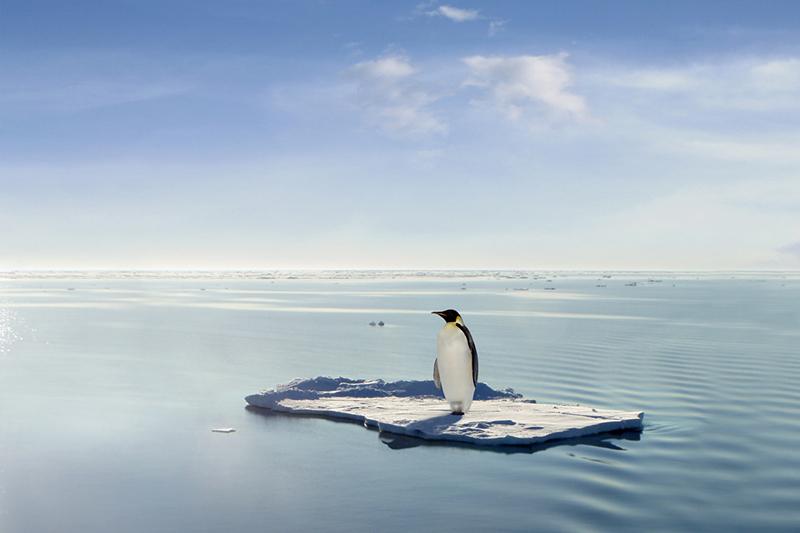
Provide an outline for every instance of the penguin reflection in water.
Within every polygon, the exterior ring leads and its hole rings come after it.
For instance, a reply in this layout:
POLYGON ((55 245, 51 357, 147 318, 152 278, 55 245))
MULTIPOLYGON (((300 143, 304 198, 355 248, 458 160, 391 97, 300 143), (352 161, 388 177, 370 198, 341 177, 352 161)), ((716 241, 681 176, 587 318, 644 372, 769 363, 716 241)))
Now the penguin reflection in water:
POLYGON ((437 338, 437 357, 434 364, 433 376, 436 387, 442 389, 446 399, 449 403, 453 414, 462 415, 469 410, 478 380, 478 355, 473 339, 461 316, 456 310, 432 311, 445 320, 445 324, 439 332, 437 338))

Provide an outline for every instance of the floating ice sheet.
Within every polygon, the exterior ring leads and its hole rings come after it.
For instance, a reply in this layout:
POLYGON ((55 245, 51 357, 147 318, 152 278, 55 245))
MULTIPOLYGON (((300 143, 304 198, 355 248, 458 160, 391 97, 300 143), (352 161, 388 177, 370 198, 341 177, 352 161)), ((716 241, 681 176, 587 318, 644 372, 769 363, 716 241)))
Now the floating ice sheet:
POLYGON ((329 418, 354 420, 382 431, 433 440, 456 441, 486 446, 509 445, 530 445, 552 440, 574 438, 627 429, 642 429, 643 412, 596 409, 589 406, 540 404, 524 399, 510 389, 498 391, 480 382, 470 411, 462 416, 450 414, 449 407, 431 381, 403 381, 388 383, 381 380, 359 380, 319 377, 314 379, 296 380, 268 391, 248 396, 245 400, 252 406, 288 413, 316 415, 329 418))

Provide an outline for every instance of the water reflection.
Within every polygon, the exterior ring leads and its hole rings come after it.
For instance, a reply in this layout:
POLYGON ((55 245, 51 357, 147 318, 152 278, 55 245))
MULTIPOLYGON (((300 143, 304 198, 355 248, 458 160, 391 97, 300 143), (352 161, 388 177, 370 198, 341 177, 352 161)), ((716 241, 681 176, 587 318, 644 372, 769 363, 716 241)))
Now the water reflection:
POLYGON ((465 448, 507 454, 525 453, 529 454, 560 446, 573 446, 584 445, 619 451, 626 451, 626 449, 618 445, 613 441, 641 441, 641 430, 620 430, 591 436, 566 439, 558 439, 537 444, 527 445, 480 446, 468 443, 449 441, 433 441, 405 435, 394 434, 387 432, 379 432, 379 439, 390 448, 395 450, 411 448, 422 446, 440 447, 441 446, 465 448))
POLYGON ((6 307, 0 307, 0 354, 9 352, 12 345, 21 339, 21 338, 14 325, 16 318, 14 312, 6 307))

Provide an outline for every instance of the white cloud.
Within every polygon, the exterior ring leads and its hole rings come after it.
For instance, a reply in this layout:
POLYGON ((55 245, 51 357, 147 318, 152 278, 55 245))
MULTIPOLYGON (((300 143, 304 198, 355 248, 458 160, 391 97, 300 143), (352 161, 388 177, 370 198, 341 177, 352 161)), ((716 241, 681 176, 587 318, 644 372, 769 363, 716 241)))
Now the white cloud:
POLYGON ((481 17, 478 10, 460 8, 448 5, 440 5, 435 9, 428 12, 429 15, 436 16, 442 16, 458 23, 477 20, 481 17))
POLYGON ((481 20, 488 20, 488 36, 492 37, 501 31, 508 21, 484 16, 479 10, 473 9, 461 8, 445 4, 437 6, 435 1, 421 3, 417 6, 416 13, 434 17, 444 17, 454 22, 459 23, 481 20), (434 9, 429 8, 434 7, 434 9))
POLYGON ((572 81, 571 72, 566 62, 567 54, 562 53, 554 55, 505 57, 507 56, 473 56, 464 58, 463 62, 470 68, 471 77, 466 84, 485 88, 490 92, 495 105, 512 120, 517 120, 523 117, 531 107, 543 107, 549 111, 568 115, 574 118, 584 118, 587 114, 587 107, 584 98, 568 91, 572 81))
POLYGON ((368 122, 383 132, 393 136, 406 137, 421 137, 447 133, 447 126, 430 110, 430 106, 439 98, 415 81, 414 75, 417 71, 406 57, 401 55, 392 55, 377 59, 358 63, 350 69, 350 74, 355 83, 357 103, 365 111, 368 122))

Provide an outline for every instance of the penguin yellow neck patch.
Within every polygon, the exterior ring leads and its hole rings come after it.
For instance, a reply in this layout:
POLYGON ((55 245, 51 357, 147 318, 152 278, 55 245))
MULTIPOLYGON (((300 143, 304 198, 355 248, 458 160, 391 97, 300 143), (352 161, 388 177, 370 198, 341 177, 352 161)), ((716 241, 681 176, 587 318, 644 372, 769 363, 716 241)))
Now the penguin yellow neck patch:
POLYGON ((463 325, 464 325, 463 319, 459 316, 458 316, 455 321, 451 322, 448 322, 444 325, 447 327, 457 327, 458 324, 463 325))

